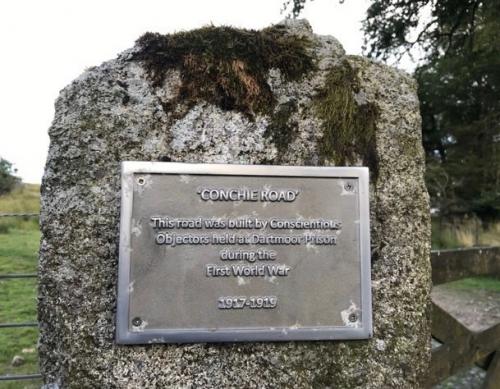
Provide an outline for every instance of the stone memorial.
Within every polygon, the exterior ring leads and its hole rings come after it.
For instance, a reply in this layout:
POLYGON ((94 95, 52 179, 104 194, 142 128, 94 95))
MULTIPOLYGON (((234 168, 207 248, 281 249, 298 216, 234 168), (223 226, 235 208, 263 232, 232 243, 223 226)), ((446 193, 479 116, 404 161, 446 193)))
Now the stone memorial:
POLYGON ((289 21, 258 31, 213 26, 169 35, 147 33, 115 59, 87 71, 62 91, 57 101, 55 118, 49 131, 51 142, 42 186, 41 239, 39 278, 40 366, 46 388, 119 387, 418 387, 424 385, 430 356, 429 300, 430 278, 430 224, 416 84, 406 73, 360 57, 348 56, 334 37, 314 35, 306 21, 289 21))

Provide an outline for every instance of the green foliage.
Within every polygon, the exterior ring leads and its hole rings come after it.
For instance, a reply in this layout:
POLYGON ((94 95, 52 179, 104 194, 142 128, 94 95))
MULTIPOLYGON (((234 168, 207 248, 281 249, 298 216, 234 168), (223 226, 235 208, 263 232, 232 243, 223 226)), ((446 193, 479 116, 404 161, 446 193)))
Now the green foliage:
POLYGON ((355 163, 357 159, 361 157, 364 164, 370 166, 376 176, 375 131, 375 123, 378 112, 377 108, 374 104, 368 103, 361 105, 356 102, 355 95, 360 92, 360 85, 357 72, 348 61, 344 60, 341 64, 333 68, 327 75, 324 88, 318 94, 315 101, 316 112, 323 125, 323 138, 321 144, 321 155, 325 158, 334 160, 336 164, 343 165, 355 163))
POLYGON ((20 182, 19 178, 15 176, 16 170, 12 166, 10 162, 0 157, 0 196, 4 194, 8 193, 14 189, 16 185, 20 182))
POLYGON ((419 83, 419 94, 423 124, 424 146, 428 155, 428 184, 434 206, 439 208, 444 215, 475 213, 485 220, 500 217, 500 110, 500 100, 498 96, 500 88, 500 46, 491 43, 500 35, 500 3, 489 8, 480 7, 476 11, 478 25, 474 35, 464 38, 464 46, 453 47, 448 55, 429 58, 427 63, 416 70, 416 77, 419 83))
POLYGON ((161 87, 169 70, 176 69, 180 71, 182 83, 179 92, 177 102, 181 101, 190 106, 201 100, 210 102, 225 110, 237 110, 251 117, 256 113, 271 114, 277 103, 266 81, 270 68, 278 68, 285 80, 298 80, 306 73, 314 68, 314 63, 308 49, 312 43, 306 39, 287 34, 283 26, 276 26, 259 31, 210 26, 196 30, 169 35, 162 35, 155 33, 147 33, 138 40, 139 51, 134 54, 133 60, 142 60, 154 86, 161 87))
POLYGON ((466 45, 468 40, 474 35, 480 18, 479 13, 493 5, 498 0, 415 0, 407 1, 385 0, 374 0, 368 9, 363 25, 368 54, 386 60, 394 55, 399 57, 403 54, 409 52, 415 47, 419 47, 428 56, 439 56, 443 53, 466 45))

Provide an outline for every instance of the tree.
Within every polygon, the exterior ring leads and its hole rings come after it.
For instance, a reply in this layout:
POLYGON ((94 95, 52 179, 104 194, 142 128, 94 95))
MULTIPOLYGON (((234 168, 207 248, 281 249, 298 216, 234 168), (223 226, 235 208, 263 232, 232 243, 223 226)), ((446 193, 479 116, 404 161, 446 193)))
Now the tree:
POLYGON ((413 41, 408 40, 408 28, 413 22, 411 7, 425 2, 428 7, 429 1, 411 2, 406 13, 389 11, 376 13, 371 6, 364 26, 373 34, 380 33, 380 39, 374 40, 375 35, 371 35, 370 54, 384 58, 410 51, 416 44, 426 52, 422 63, 414 72, 418 82, 423 124, 424 147, 428 157, 428 168, 427 181, 433 205, 439 208, 444 215, 456 215, 474 213, 485 219, 500 217, 500 160, 498 138, 500 131, 500 101, 498 97, 500 89, 500 47, 497 42, 500 31, 500 1, 457 1, 445 0, 434 2, 428 21, 420 26, 413 41), (386 22, 376 27, 376 21, 381 19, 394 20, 393 28, 386 22), (405 24, 404 28, 398 30, 397 26, 405 24))
MULTIPOLYGON (((393 58, 399 60, 405 55, 420 55, 420 63, 415 72, 419 87, 423 125, 423 142, 427 155, 428 168, 427 181, 432 203, 446 215, 475 213, 484 218, 500 217, 500 42, 500 0, 372 0, 363 23, 366 55, 386 61, 393 58)), ((293 0, 292 16, 296 17, 302 9, 306 0, 293 0)))
POLYGON ((481 25, 481 21, 488 9, 495 6, 496 0, 374 0, 368 9, 366 18, 363 23, 366 49, 368 55, 385 60, 392 56, 400 57, 406 53, 411 53, 412 49, 417 48, 423 50, 424 58, 439 57, 456 54, 455 50, 462 50, 472 43, 472 39, 477 32, 481 25))
POLYGON ((8 161, 0 157, 0 195, 8 193, 20 182, 19 178, 15 176, 17 170, 13 168, 12 164, 8 161))
POLYGON ((495 38, 491 36, 492 31, 500 32, 499 16, 489 15, 481 20, 482 26, 476 33, 470 48, 461 50, 455 49, 454 55, 434 57, 418 68, 415 74, 419 84, 419 93, 423 122, 424 146, 428 155, 428 166, 434 166, 434 170, 428 169, 428 182, 432 181, 434 172, 438 169, 447 176, 447 186, 444 191, 428 185, 435 204, 448 214, 456 214, 473 212, 484 218, 497 217, 500 213, 500 143, 498 137, 500 130, 500 107, 498 95, 500 88, 500 47, 491 44, 495 38))
POLYGON ((297 18, 300 14, 303 9, 305 4, 308 0, 286 0, 283 4, 282 12, 286 12, 291 6, 291 10, 289 12, 288 17, 290 17, 297 18))

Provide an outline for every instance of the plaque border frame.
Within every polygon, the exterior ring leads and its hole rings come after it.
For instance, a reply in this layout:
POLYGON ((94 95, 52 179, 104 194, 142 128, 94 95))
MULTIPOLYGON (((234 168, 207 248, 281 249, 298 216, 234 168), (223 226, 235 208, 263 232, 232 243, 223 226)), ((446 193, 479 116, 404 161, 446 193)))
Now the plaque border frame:
POLYGON ((368 339, 372 337, 372 313, 369 200, 369 171, 367 167, 327 167, 214 164, 163 162, 122 161, 121 166, 121 199, 118 280, 116 322, 116 344, 184 343, 266 341, 296 341, 368 339), (216 331, 204 329, 155 329, 138 332, 129 330, 130 235, 133 200, 133 178, 136 173, 178 175, 182 174, 213 175, 307 177, 323 177, 357 179, 359 184, 358 190, 360 226, 360 243, 361 317, 361 327, 322 326, 294 328, 289 327, 271 328, 262 327, 244 328, 226 328, 216 331))

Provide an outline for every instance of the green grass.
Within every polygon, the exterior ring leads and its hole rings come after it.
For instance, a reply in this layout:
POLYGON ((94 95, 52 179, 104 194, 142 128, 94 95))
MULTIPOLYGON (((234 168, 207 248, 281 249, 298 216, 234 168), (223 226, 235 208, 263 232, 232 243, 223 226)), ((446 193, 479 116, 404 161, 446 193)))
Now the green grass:
MULTIPOLYGON (((0 196, 0 213, 38 213, 40 208, 40 186, 33 184, 22 184, 12 192, 6 195, 0 196)), ((11 229, 32 229, 38 225, 38 219, 26 217, 2 217, 0 220, 0 234, 6 233, 11 229)))
MULTIPOLYGON (((0 274, 23 273, 36 273, 40 235, 37 218, 2 218, 0 226, 0 274)), ((13 374, 30 374, 39 371, 36 344, 37 344, 38 332, 37 328, 14 328, 10 329, 0 329, 0 375, 13 374), (17 354, 26 360, 20 367, 11 366, 12 358, 17 354)), ((9 323, 32 322, 36 321, 36 279, 8 279, 0 281, 0 323, 9 323)), ((38 212, 39 206, 39 185, 25 185, 9 195, 0 197, 0 213, 27 212, 38 212)), ((20 381, 0 382, 0 389, 38 388, 41 384, 40 380, 20 381)))
POLYGON ((463 290, 480 289, 492 292, 500 292, 500 278, 489 277, 483 276, 485 277, 479 277, 467 278, 451 282, 446 285, 458 289, 463 290))
POLYGON ((10 193, 9 194, 0 196, 0 213, 5 212, 11 213, 18 212, 38 212, 40 208, 40 186, 36 184, 22 184, 10 193))

